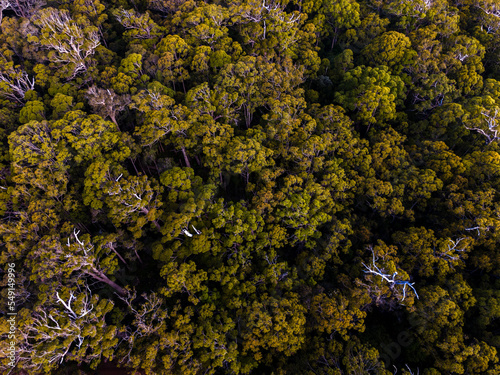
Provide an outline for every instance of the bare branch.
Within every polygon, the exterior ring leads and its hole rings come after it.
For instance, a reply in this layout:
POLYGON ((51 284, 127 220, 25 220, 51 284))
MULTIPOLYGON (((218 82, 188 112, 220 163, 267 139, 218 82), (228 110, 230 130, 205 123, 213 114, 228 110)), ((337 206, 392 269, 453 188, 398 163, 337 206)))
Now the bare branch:
POLYGON ((470 231, 477 230, 477 232, 478 238, 481 234, 480 230, 489 231, 490 227, 474 226, 476 227, 464 228, 466 231, 470 231))
POLYGON ((87 97, 90 105, 96 113, 104 118, 109 117, 114 124, 119 128, 116 118, 119 112, 123 111, 127 107, 131 100, 129 95, 118 95, 112 90, 99 88, 94 85, 87 90, 87 97))
POLYGON ((406 296, 406 287, 409 286, 414 292, 418 300, 419 297, 414 287, 413 288, 414 283, 410 283, 409 281, 400 280, 396 279, 397 271, 390 275, 384 272, 384 270, 379 268, 376 264, 378 257, 375 256, 373 249, 371 249, 372 255, 372 265, 368 266, 364 263, 361 264, 366 268, 365 273, 370 273, 379 276, 390 284, 391 290, 396 285, 402 285, 403 287, 402 291, 403 295, 402 302, 406 296))
POLYGON ((26 92, 34 89, 35 85, 35 78, 30 79, 27 73, 21 70, 13 69, 9 74, 5 72, 0 72, 0 95, 23 104, 26 92))
POLYGON ((41 34, 39 43, 58 52, 51 59, 53 62, 65 64, 73 64, 73 73, 71 78, 88 69, 88 63, 87 58, 94 54, 95 50, 100 44, 98 29, 96 27, 83 29, 71 18, 68 10, 59 10, 52 8, 47 8, 41 10, 34 18, 34 23, 41 28, 41 34))
POLYGON ((9 1, 3 0, 2 3, 8 3, 10 7, 18 17, 31 18, 31 16, 37 12, 40 8, 46 4, 46 2, 42 0, 11 0, 9 1))
POLYGON ((69 315, 74 319, 78 318, 77 317, 77 316, 74 312, 71 307, 71 303, 75 298, 73 292, 71 292, 69 297, 68 302, 64 302, 60 297, 58 292, 56 292, 57 301, 63 304, 63 305, 68 311, 69 315))
POLYGON ((415 374, 414 373, 407 364, 405 365, 408 370, 410 374, 410 375, 419 375, 419 370, 417 367, 417 373, 415 374))
MULTIPOLYGON (((84 257, 86 257, 90 254, 88 253, 93 249, 93 245, 88 246, 90 247, 85 247, 85 243, 79 239, 78 234, 79 236, 80 231, 76 231, 76 229, 75 227, 73 234, 74 237, 76 241, 79 246, 79 250, 83 251, 84 257)), ((71 246, 70 242, 70 238, 68 236, 67 244, 69 248, 71 246)))
POLYGON ((499 107, 495 107, 493 115, 491 110, 485 110, 480 113, 483 115, 487 128, 484 128, 475 126, 471 127, 465 126, 466 129, 474 131, 486 137, 486 143, 488 144, 499 139, 498 119, 499 111, 499 107))
POLYGON ((489 2, 489 4, 486 3, 486 2, 482 4, 484 5, 475 5, 481 10, 488 15, 491 15, 497 18, 500 18, 500 6, 497 7, 497 4, 494 2, 489 2))
POLYGON ((456 240, 449 239, 449 240, 448 244, 442 246, 448 246, 437 254, 439 256, 447 260, 448 261, 456 261, 460 259, 460 255, 456 253, 459 252, 463 252, 467 249, 466 248, 467 245, 462 242, 463 241, 467 238, 463 237, 456 240))
POLYGON ((193 237, 193 235, 188 231, 186 230, 188 229, 183 229, 182 232, 183 233, 187 236, 189 237, 193 237))
POLYGON ((137 31, 131 36, 138 39, 147 39, 154 38, 159 31, 158 27, 150 17, 148 14, 141 14, 132 10, 126 10, 122 8, 117 10, 113 11, 113 13, 118 22, 125 28, 131 30, 137 31))

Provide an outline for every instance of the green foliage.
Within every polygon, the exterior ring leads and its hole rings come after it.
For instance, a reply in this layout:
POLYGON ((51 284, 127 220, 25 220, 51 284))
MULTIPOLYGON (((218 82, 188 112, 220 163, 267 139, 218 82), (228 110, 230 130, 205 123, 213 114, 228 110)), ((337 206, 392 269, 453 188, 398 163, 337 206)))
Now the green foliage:
POLYGON ((96 114, 87 115, 84 111, 70 111, 60 120, 53 123, 53 132, 56 136, 64 139, 73 152, 75 162, 79 164, 83 162, 89 163, 105 155, 108 158, 121 162, 130 156, 131 151, 126 142, 126 137, 115 130, 114 125, 110 122, 104 120, 96 114))
POLYGON ((31 121, 41 121, 45 119, 45 111, 43 103, 37 100, 35 101, 28 101, 20 111, 19 120, 20 124, 25 124, 31 121))
POLYGON ((416 54, 415 52, 410 49, 411 45, 410 39, 406 36, 404 34, 393 31, 389 31, 379 36, 373 40, 363 49, 362 54, 367 64, 380 65, 385 65, 391 68, 394 73, 399 74, 406 66, 411 65, 416 54))
POLYGON ((382 123, 394 119, 396 115, 396 105, 402 104, 405 88, 404 83, 399 76, 391 75, 386 66, 373 67, 358 66, 345 74, 339 87, 340 91, 335 94, 335 100, 346 108, 355 113, 355 118, 361 123, 365 125, 370 126, 375 123, 382 123))
POLYGON ((81 72, 86 72, 90 66, 90 62, 88 57, 92 55, 99 44, 99 37, 97 27, 93 25, 81 25, 72 19, 68 11, 51 8, 46 8, 37 13, 33 23, 41 29, 39 35, 32 35, 29 39, 31 43, 39 44, 44 47, 52 50, 47 57, 57 66, 64 66, 63 73, 72 78, 77 74, 81 72))
POLYGON ((115 17, 127 31, 123 35, 128 39, 151 39, 156 38, 161 35, 161 30, 157 24, 150 18, 149 14, 140 14, 132 9, 128 10, 122 9, 114 9, 113 14, 115 17))

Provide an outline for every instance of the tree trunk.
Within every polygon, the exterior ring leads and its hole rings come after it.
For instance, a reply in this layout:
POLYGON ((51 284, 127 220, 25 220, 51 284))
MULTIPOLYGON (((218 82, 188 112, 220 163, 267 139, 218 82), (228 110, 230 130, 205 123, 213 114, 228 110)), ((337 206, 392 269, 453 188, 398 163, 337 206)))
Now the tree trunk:
MULTIPOLYGON (((154 220, 152 221, 154 225, 155 225, 159 232, 160 230, 161 232, 161 227, 158 222, 157 220, 154 220)), ((149 211, 148 209, 144 207, 144 208, 141 209, 141 213, 142 212, 147 215, 148 215, 149 211)))
POLYGON ((111 243, 110 248, 124 264, 128 266, 127 262, 125 260, 118 252, 111 243))
POLYGON ((129 158, 129 159, 131 162, 137 175, 139 175, 139 172, 137 168, 133 159, 134 158, 129 158))
POLYGON ((332 51, 333 49, 335 44, 336 44, 338 29, 339 28, 335 27, 333 33, 332 41, 331 46, 332 51))
POLYGON ((125 296, 128 294, 126 290, 111 280, 101 271, 94 270, 92 271, 85 271, 85 273, 99 281, 100 281, 108 285, 117 291, 121 296, 125 296))
POLYGON ((116 120, 116 115, 115 111, 111 111, 111 113, 109 113, 109 116, 111 120, 116 126, 118 130, 119 131, 121 132, 120 128, 116 120))
POLYGON ((191 168, 191 165, 187 155, 186 151, 184 147, 183 146, 181 150, 184 158, 184 162, 185 161, 187 167, 191 168))
POLYGON ((247 105, 245 105, 244 114, 246 127, 247 129, 250 128, 251 123, 253 118, 253 116, 251 112, 251 108, 247 105))

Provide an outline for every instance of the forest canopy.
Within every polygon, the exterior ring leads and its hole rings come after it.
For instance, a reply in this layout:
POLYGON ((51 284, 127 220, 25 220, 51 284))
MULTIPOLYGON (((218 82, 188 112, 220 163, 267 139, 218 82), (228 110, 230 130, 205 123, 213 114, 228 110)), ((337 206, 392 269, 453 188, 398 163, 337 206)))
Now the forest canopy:
POLYGON ((0 372, 15 374, 91 374, 106 364, 126 369, 132 374, 381 374, 499 374, 500 317, 500 2, 493 0, 0 0, 0 372))

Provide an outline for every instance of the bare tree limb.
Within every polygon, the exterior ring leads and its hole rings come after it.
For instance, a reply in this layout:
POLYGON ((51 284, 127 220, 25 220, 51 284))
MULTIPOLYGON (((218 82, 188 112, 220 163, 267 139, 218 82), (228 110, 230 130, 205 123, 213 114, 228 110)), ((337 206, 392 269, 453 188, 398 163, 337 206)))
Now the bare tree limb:
POLYGON ((418 300, 419 297, 414 287, 413 288, 414 283, 410 283, 409 281, 400 280, 396 279, 397 271, 390 275, 384 272, 384 270, 379 268, 376 264, 378 257, 375 256, 373 249, 371 249, 372 255, 372 265, 368 266, 364 263, 361 264, 367 269, 363 272, 376 275, 380 277, 391 285, 391 289, 398 284, 403 286, 402 290, 403 294, 402 302, 405 298, 406 294, 406 287, 408 286, 412 289, 416 296, 418 300))

